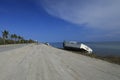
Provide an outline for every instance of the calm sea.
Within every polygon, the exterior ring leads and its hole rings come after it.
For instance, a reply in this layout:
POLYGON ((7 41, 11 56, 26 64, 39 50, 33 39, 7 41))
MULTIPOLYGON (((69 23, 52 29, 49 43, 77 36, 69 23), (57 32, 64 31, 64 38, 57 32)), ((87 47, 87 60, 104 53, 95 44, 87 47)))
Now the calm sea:
MULTIPOLYGON (((82 42, 87 45, 93 49, 93 53, 97 54, 95 55, 104 56, 120 56, 120 42, 91 42, 87 43, 89 42, 86 43, 82 42)), ((62 42, 59 42, 55 43, 50 43, 50 45, 52 45, 54 47, 59 48, 63 48, 62 42)))

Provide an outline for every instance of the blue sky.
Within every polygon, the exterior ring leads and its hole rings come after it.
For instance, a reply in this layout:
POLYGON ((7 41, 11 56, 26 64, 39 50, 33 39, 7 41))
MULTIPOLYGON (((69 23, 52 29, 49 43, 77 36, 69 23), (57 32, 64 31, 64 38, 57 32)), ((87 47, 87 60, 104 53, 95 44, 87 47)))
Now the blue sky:
POLYGON ((120 36, 119 38, 120 32, 120 4, 120 0, 0 0, 0 29, 1 31, 6 29, 7 30, 11 32, 9 33, 15 33, 23 36, 27 39, 31 38, 42 42, 59 42, 65 40, 85 41, 120 41, 120 36))

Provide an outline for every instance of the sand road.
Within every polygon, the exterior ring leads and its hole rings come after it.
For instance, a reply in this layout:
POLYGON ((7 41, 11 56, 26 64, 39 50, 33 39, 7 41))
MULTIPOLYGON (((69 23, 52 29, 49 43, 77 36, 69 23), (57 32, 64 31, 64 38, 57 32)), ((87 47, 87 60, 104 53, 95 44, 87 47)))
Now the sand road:
POLYGON ((28 44, 13 44, 15 45, 10 44, 8 45, 0 45, 0 52, 8 51, 13 49, 20 48, 27 45, 28 44))
POLYGON ((0 80, 120 80, 120 65, 118 65, 110 63, 100 60, 92 58, 87 57, 82 55, 73 53, 62 50, 57 49, 52 47, 41 44, 42 45, 40 45, 31 44, 20 48, 13 49, 8 51, 0 52, 0 80))

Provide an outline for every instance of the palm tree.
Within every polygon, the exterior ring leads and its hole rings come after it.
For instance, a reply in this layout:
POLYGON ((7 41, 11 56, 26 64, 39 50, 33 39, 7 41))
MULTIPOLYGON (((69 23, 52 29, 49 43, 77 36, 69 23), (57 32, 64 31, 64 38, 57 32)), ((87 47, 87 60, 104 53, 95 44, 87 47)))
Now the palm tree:
POLYGON ((11 39, 14 39, 14 43, 16 43, 16 39, 19 37, 15 34, 11 34, 11 39))
POLYGON ((19 42, 20 44, 23 39, 23 37, 19 36, 17 36, 19 42))
POLYGON ((16 44, 17 39, 17 35, 15 33, 14 35, 15 42, 16 44))
POLYGON ((12 43, 15 43, 14 36, 14 34, 11 34, 10 36, 12 43))
POLYGON ((14 34, 11 34, 10 36, 12 41, 14 38, 14 34))
POLYGON ((5 29, 2 33, 2 36, 4 44, 6 44, 6 42, 5 42, 8 37, 9 32, 6 30, 5 29))
POLYGON ((30 43, 34 43, 34 40, 30 39, 27 41, 30 43))
POLYGON ((18 40, 21 40, 21 36, 18 36, 18 40))

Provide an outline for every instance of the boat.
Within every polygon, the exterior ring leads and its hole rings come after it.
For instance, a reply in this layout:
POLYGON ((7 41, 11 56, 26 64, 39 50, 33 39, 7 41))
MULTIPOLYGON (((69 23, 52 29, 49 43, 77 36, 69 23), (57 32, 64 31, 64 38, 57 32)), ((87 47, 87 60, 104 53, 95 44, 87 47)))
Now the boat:
POLYGON ((82 51, 83 53, 83 51, 91 54, 93 51, 91 48, 86 45, 82 43, 78 43, 75 41, 70 41, 68 42, 64 41, 63 44, 63 48, 69 50, 82 51))
POLYGON ((45 45, 49 46, 50 45, 47 41, 45 44, 45 45))

